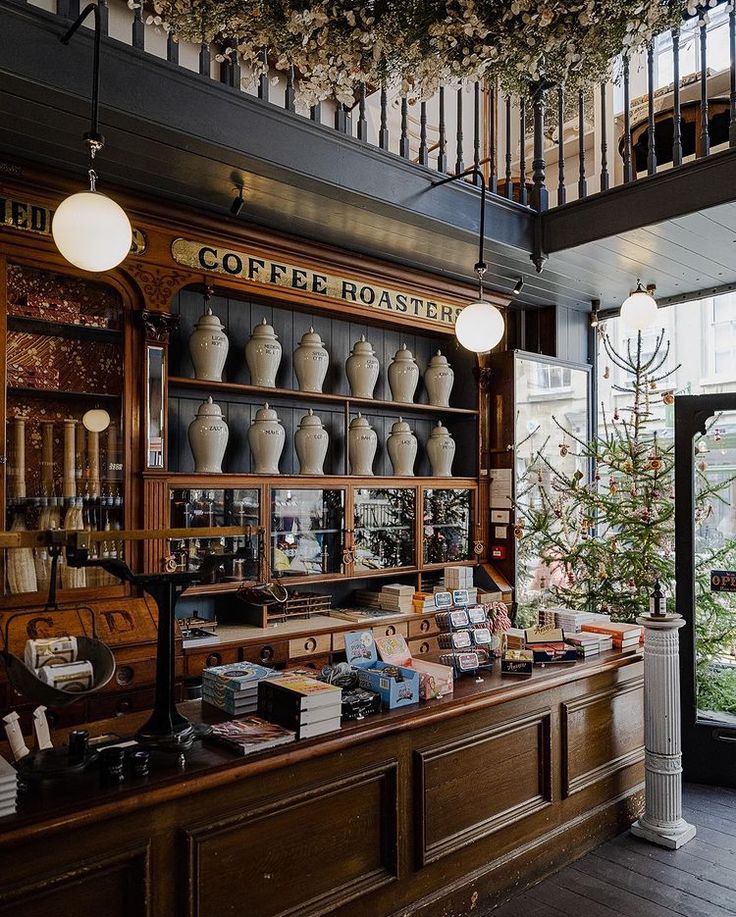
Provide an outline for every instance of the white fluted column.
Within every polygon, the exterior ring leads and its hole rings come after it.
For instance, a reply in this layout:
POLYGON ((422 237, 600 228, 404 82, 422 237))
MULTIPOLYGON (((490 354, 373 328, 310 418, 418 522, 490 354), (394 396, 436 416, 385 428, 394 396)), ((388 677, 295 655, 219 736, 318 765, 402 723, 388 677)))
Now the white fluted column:
POLYGON ((677 849, 695 836, 696 828, 682 818, 682 789, 679 648, 679 629, 686 623, 680 615, 669 614, 664 616, 646 614, 636 619, 645 628, 644 663, 645 783, 645 812, 632 826, 631 830, 634 835, 670 849, 677 849))

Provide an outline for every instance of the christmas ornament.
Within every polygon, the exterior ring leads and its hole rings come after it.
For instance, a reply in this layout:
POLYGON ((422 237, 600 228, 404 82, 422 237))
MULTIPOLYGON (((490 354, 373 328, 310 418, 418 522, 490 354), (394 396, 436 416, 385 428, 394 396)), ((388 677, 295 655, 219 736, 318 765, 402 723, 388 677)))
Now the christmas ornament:
POLYGON ((667 391, 662 394, 662 400, 665 405, 670 406, 674 403, 675 398, 674 397, 674 393, 671 391, 667 391))

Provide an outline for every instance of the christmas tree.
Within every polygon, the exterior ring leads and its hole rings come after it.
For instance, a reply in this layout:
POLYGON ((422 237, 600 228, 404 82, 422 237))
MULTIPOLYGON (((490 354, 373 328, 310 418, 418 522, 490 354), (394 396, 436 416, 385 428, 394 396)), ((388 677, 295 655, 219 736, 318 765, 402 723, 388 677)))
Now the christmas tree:
MULTIPOLYGON (((670 346, 663 331, 657 335, 652 352, 643 352, 641 332, 618 352, 604 329, 600 332, 606 361, 617 369, 620 383, 612 386, 626 404, 603 413, 597 436, 587 442, 555 422, 560 432, 559 456, 565 457, 573 449, 576 463, 554 461, 550 437, 533 453, 517 489, 515 533, 518 539, 518 623, 532 623, 539 605, 561 605, 578 610, 609 612, 615 620, 633 620, 648 608, 649 596, 657 579, 669 597, 668 608, 674 608, 674 440, 658 427, 656 401, 672 404, 675 396, 672 379, 678 367, 668 368, 670 346)), ((726 502, 724 495, 732 480, 708 476, 707 441, 719 438, 716 416, 696 447, 696 589, 699 708, 736 711, 736 669, 728 661, 736 639, 736 617, 727 597, 710 592, 709 571, 714 568, 734 569, 736 546, 733 538, 720 542, 709 537, 707 522, 717 501, 726 502)))

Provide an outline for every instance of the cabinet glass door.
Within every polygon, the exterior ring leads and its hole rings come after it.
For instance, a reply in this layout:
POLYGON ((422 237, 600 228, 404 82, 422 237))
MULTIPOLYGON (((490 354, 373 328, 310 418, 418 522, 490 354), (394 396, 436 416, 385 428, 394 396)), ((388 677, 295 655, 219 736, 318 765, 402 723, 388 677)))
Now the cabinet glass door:
POLYGON ((279 576, 302 576, 341 573, 343 566, 343 534, 345 526, 345 494, 344 490, 274 488, 272 492, 271 507, 271 558, 272 574, 279 576))
POLYGON ((415 542, 416 492, 411 488, 397 488, 385 489, 359 488, 353 492, 353 541, 355 552, 354 571, 361 572, 389 568, 414 566, 416 562, 415 542))
POLYGON ((225 526, 250 526, 257 531, 260 523, 260 491, 256 489, 173 489, 170 493, 170 516, 172 528, 193 528, 193 537, 172 542, 170 547, 180 570, 198 570, 204 558, 214 553, 225 554, 240 552, 242 556, 225 562, 223 580, 236 582, 247 579, 257 578, 259 574, 258 553, 258 534, 216 538, 198 538, 195 529, 225 526))
POLYGON ((472 560, 473 491, 469 489, 431 488, 424 491, 423 541, 424 549, 423 555, 425 564, 443 563, 472 560))

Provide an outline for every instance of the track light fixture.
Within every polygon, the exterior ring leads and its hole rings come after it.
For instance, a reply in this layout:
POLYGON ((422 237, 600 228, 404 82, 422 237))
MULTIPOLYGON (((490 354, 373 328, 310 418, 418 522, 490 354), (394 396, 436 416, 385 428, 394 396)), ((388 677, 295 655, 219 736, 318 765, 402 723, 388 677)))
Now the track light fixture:
POLYGON ((244 196, 244 187, 240 184, 237 188, 237 195, 233 200, 230 207, 230 213, 233 217, 237 217, 243 209, 245 203, 244 196))
POLYGON ((126 213, 118 204, 97 190, 97 175, 94 169, 95 157, 104 147, 104 138, 99 130, 99 94, 100 80, 101 8, 106 7, 106 0, 100 0, 97 4, 89 3, 60 40, 67 45, 84 20, 91 14, 94 19, 93 65, 90 130, 83 137, 89 153, 89 190, 73 194, 63 200, 56 210, 52 222, 52 236, 61 255, 72 264, 86 271, 100 272, 112 269, 122 262, 130 250, 132 242, 132 229, 126 213))
POLYGON ((521 292, 524 286, 524 281, 522 277, 519 277, 512 291, 515 296, 518 296, 521 292))
POLYGON ((599 326, 600 322, 599 314, 600 306, 600 300, 592 300, 591 304, 590 327, 595 329, 599 326))
POLYGON ((484 291, 483 282, 487 267, 484 257, 486 189, 485 177, 479 169, 472 167, 464 172, 434 183, 434 187, 470 175, 481 185, 480 219, 479 228, 479 257, 474 269, 478 277, 479 289, 478 300, 470 303, 462 309, 455 322, 455 332, 458 342, 466 349, 476 353, 490 352, 503 338, 505 327, 504 317, 498 308, 484 299, 484 291))

